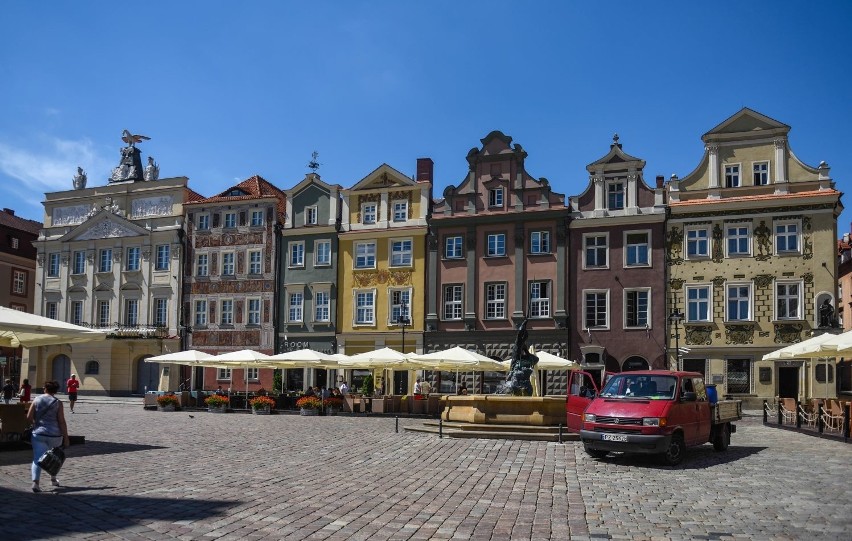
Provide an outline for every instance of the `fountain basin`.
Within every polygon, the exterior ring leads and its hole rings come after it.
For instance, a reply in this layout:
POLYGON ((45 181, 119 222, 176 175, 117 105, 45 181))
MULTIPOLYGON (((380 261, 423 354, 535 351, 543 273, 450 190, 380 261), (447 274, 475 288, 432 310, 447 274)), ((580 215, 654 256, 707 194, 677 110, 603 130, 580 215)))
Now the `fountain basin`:
POLYGON ((544 426, 556 426, 566 423, 565 397, 527 397, 504 395, 471 395, 453 396, 446 396, 445 407, 440 417, 445 421, 450 421, 480 424, 544 426))

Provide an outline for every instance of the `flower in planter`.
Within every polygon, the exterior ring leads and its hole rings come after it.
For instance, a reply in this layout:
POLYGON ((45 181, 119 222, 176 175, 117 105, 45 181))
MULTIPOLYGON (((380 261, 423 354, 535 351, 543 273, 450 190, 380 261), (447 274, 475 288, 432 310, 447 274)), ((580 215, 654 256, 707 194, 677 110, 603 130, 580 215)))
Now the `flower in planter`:
POLYGON ((205 404, 209 407, 216 408, 223 407, 227 407, 229 403, 229 398, 226 396, 216 395, 212 395, 205 398, 205 404))
POLYGON ((314 396, 304 396, 296 401, 296 406, 303 409, 318 409, 321 407, 322 403, 320 399, 314 396))
POLYGON ((273 399, 266 396, 258 396, 252 399, 248 402, 254 410, 268 409, 272 410, 275 406, 275 402, 273 399))
POLYGON ((179 401, 177 396, 173 395, 162 395, 158 396, 156 400, 159 407, 165 407, 170 406, 179 407, 179 401))
POLYGON ((336 397, 330 397, 322 401, 323 406, 327 408, 341 409, 343 404, 343 399, 336 397))

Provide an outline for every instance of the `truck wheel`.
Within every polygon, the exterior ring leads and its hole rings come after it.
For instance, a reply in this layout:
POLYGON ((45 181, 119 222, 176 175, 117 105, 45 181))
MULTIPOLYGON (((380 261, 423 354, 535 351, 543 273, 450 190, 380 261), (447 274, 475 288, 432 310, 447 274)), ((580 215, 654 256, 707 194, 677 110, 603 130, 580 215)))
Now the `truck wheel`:
POLYGON ((715 436, 713 442, 713 446, 715 450, 719 452, 726 451, 730 443, 730 425, 726 422, 724 426, 717 428, 715 436))
POLYGON ((673 466, 678 464, 682 461, 685 450, 685 444, 682 434, 677 433, 672 435, 672 436, 669 446, 663 454, 662 456, 665 464, 673 466))
POLYGON ((598 459, 602 459, 608 455, 608 451, 604 450, 595 449, 585 446, 584 449, 587 455, 593 458, 598 459))

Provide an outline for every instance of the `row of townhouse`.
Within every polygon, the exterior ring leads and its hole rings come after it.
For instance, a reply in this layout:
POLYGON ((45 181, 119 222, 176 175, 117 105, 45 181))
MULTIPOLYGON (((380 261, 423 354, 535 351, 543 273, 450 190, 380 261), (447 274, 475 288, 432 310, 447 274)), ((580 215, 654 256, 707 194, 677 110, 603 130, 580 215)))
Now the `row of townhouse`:
MULTIPOLYGON (((44 227, 38 241, 37 307, 49 316, 112 328, 113 338, 100 345, 55 346, 38 350, 28 370, 44 376, 83 371, 85 390, 119 394, 190 384, 199 387, 271 388, 270 370, 189 370, 143 362, 147 356, 189 347, 217 354, 250 347, 270 354, 298 348, 353 354, 386 346, 409 352, 429 352, 459 345, 499 359, 509 358, 517 326, 525 319, 532 346, 576 360, 597 379, 605 372, 677 366, 701 371, 727 394, 757 399, 777 395, 806 396, 836 377, 805 361, 763 362, 762 355, 829 326, 818 307, 837 305, 836 219, 843 207, 825 164, 806 166, 788 148, 789 127, 746 107, 704 135, 705 153, 695 171, 682 178, 644 180, 644 160, 625 153, 616 135, 604 156, 588 165, 586 189, 572 198, 553 191, 547 178, 535 178, 525 169, 526 151, 501 132, 492 132, 467 154, 467 172, 433 199, 433 162, 420 158, 412 177, 384 164, 348 188, 324 182, 315 171, 286 191, 256 176, 207 199, 188 188, 186 177, 157 180, 125 179, 101 187, 46 194, 44 227)), ((332 385, 355 374, 303 369, 285 371, 283 387, 298 390, 309 384, 332 385)), ((543 392, 565 393, 565 372, 545 376, 543 392)), ((491 390, 500 374, 473 374, 467 382, 476 389, 491 390)), ((410 372, 398 371, 387 388, 404 393, 413 385, 410 372)))

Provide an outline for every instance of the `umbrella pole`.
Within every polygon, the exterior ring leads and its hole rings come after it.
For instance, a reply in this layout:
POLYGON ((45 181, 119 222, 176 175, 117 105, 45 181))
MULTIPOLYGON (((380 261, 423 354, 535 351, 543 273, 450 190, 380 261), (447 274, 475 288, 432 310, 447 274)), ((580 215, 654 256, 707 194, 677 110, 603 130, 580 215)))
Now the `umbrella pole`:
POLYGON ((245 389, 245 394, 244 405, 247 410, 248 408, 248 376, 247 378, 248 373, 247 372, 248 367, 247 363, 244 367, 245 389))

